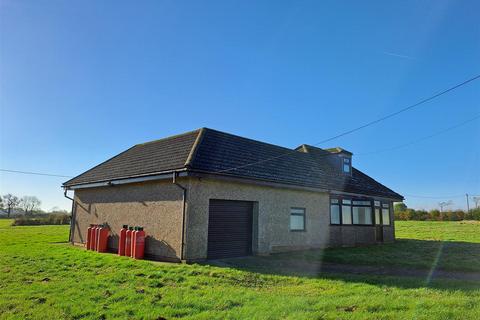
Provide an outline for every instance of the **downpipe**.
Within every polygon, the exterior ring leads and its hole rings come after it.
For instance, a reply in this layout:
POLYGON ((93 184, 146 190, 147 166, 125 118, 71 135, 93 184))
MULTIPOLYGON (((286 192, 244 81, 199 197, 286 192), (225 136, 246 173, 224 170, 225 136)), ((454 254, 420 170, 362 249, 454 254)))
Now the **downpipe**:
POLYGON ((70 241, 73 245, 74 228, 74 224, 76 217, 76 212, 74 204, 75 204, 75 200, 67 195, 67 188, 65 188, 64 191, 64 197, 72 201, 71 218, 70 228, 69 235, 69 243, 70 241))
POLYGON ((174 170, 172 179, 172 183, 182 190, 182 224, 181 241, 181 245, 180 260, 183 261, 185 260, 184 248, 185 246, 185 230, 186 210, 186 203, 187 189, 176 181, 177 176, 177 172, 175 171, 174 170))

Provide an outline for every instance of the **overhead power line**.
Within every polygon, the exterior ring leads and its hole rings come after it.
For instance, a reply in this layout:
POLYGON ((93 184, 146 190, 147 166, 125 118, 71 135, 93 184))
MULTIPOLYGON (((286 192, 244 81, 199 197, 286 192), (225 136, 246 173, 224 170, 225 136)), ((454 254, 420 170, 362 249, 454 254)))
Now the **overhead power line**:
POLYGON ((44 173, 36 172, 23 171, 4 169, 0 169, 0 171, 4 172, 15 173, 26 174, 35 175, 46 176, 57 177, 68 178, 72 178, 72 176, 61 175, 57 174, 44 173))
POLYGON ((465 197, 465 194, 457 195, 438 196, 430 196, 418 195, 404 194, 405 197, 419 198, 434 199, 439 199, 456 198, 461 198, 465 197))
POLYGON ((460 123, 442 130, 432 134, 412 141, 404 144, 399 145, 389 148, 381 150, 363 153, 359 153, 355 156, 360 156, 376 154, 391 151, 409 146, 417 143, 431 138, 444 133, 455 129, 474 121, 480 118, 480 114, 476 116, 460 123))
POLYGON ((314 145, 321 144, 331 141, 344 136, 360 130, 380 122, 393 117, 397 115, 412 109, 416 107, 432 100, 450 92, 458 88, 467 84, 480 78, 480 74, 479 74, 456 85, 440 92, 434 95, 424 99, 416 103, 403 108, 393 113, 387 115, 378 119, 372 121, 365 124, 332 137, 321 141, 314 145))
MULTIPOLYGON (((460 87, 480 78, 480 74, 479 74, 456 85, 431 96, 416 103, 403 108, 395 112, 365 124, 332 137, 313 144, 313 146, 325 143, 360 130, 375 124, 393 117, 399 114, 407 111, 450 92, 460 87)), ((430 135, 402 145, 387 149, 368 153, 358 154, 359 155, 365 155, 389 151, 407 146, 430 138, 440 134, 454 129, 480 118, 480 114, 463 122, 430 135)), ((291 150, 280 155, 238 166, 226 169, 215 171, 217 173, 226 172, 277 159, 290 154, 296 153, 296 150, 291 150)), ((73 176, 46 173, 32 172, 4 169, 0 169, 0 171, 14 173, 39 175, 44 176, 71 178, 73 176)), ((409 195, 412 197, 422 197, 424 196, 419 196, 409 195)), ((323 156, 329 156, 332 154, 327 154, 323 156)), ((438 198, 444 198, 443 196, 438 198)), ((428 196, 424 198, 429 198, 428 196)))
MULTIPOLYGON (((462 82, 449 88, 442 91, 411 105, 405 107, 395 112, 382 117, 355 128, 346 131, 329 138, 313 144, 315 146, 331 141, 350 134, 373 125, 419 106, 425 103, 435 99, 450 92, 463 86, 480 78, 480 74, 477 75, 462 82)), ((277 159, 285 156, 297 152, 295 149, 280 155, 268 158, 253 162, 243 165, 221 170, 216 171, 216 173, 219 173, 231 171, 243 168, 277 159)))

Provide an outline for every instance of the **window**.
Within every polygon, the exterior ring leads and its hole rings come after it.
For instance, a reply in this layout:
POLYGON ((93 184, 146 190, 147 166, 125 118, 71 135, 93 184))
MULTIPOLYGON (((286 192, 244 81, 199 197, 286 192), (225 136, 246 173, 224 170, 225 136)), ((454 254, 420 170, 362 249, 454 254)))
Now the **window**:
POLYGON ((351 206, 345 204, 345 200, 343 200, 342 211, 342 223, 345 224, 352 224, 351 206))
POLYGON ((354 200, 353 203, 353 205, 367 206, 371 206, 371 201, 362 201, 354 200))
POLYGON ((346 173, 350 173, 351 169, 351 165, 350 160, 349 158, 343 158, 343 172, 346 173))
POLYGON ((303 208, 291 208, 290 215, 290 230, 293 231, 305 231, 305 209, 303 208))
POLYGON ((372 223, 372 202, 369 200, 354 200, 352 201, 353 207, 353 224, 362 225, 371 225, 372 223))
POLYGON ((363 206, 365 207, 354 206, 353 209, 353 224, 371 225, 372 223, 372 210, 370 206, 369 207, 363 206))
POLYGON ((382 203, 382 219, 383 225, 390 225, 390 207, 388 203, 382 203))
POLYGON ((380 225, 381 223, 380 212, 380 208, 375 208, 375 224, 380 225))
POLYGON ((330 212, 330 223, 333 224, 340 224, 340 211, 339 200, 337 199, 331 199, 330 212))
POLYGON ((381 209, 381 203, 372 199, 352 198, 340 196, 336 196, 330 199, 330 225, 374 225, 374 222, 380 224, 382 212, 381 209), (375 208, 378 204, 379 208, 375 208))

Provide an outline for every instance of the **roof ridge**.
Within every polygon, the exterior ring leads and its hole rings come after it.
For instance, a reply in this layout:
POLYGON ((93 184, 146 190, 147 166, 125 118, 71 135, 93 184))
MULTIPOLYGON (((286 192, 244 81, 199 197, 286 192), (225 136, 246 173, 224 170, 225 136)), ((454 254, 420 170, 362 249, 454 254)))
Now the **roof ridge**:
POLYGON ((202 141, 206 131, 211 129, 203 127, 199 129, 198 130, 198 134, 191 149, 184 165, 186 167, 190 167, 194 160, 200 145, 202 141))
POLYGON ((290 151, 299 151, 293 148, 290 148, 278 145, 275 144, 249 138, 242 136, 226 132, 218 130, 205 127, 201 129, 204 129, 210 131, 219 133, 239 138, 257 143, 259 143, 271 146, 278 148, 283 149, 290 151))
POLYGON ((167 137, 141 143, 136 144, 136 146, 146 145, 149 144, 166 140, 183 136, 188 135, 201 130, 205 128, 200 128, 198 129, 197 129, 186 132, 183 133, 170 136, 167 136, 167 137))

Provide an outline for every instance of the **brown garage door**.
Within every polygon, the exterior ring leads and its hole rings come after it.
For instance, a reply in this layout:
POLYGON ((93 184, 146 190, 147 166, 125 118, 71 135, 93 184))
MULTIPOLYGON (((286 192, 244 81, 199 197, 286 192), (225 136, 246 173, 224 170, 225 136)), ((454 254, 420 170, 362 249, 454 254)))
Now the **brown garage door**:
POLYGON ((252 216, 253 206, 252 202, 242 201, 218 200, 210 200, 209 209, 208 244, 208 250, 207 255, 208 259, 215 259, 231 257, 237 257, 250 255, 252 250, 252 216))

